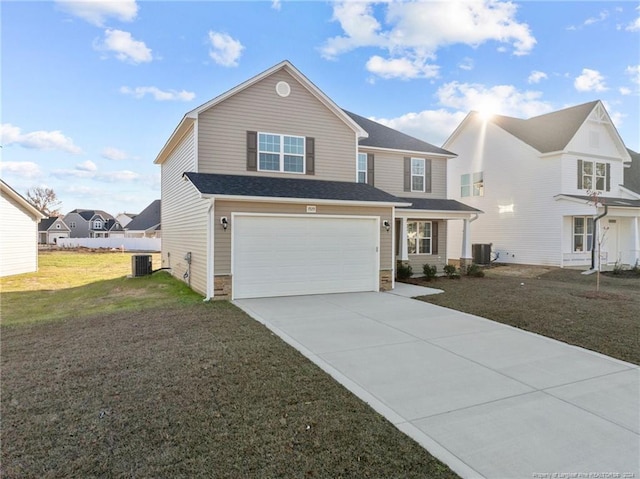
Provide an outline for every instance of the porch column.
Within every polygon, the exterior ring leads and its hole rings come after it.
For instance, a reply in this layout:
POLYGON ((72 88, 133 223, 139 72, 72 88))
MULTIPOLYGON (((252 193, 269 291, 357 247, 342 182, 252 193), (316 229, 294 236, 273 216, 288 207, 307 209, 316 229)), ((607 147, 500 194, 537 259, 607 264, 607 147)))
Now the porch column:
POLYGON ((463 219, 463 234, 462 238, 461 261, 461 267, 463 262, 466 264, 472 264, 472 255, 470 237, 471 239, 471 234, 470 230, 471 224, 471 219, 463 219))
POLYGON ((399 237, 400 245, 400 250, 399 248, 400 256, 400 260, 404 262, 409 260, 408 258, 407 235, 407 220, 406 216, 401 218, 400 239, 399 237))
POLYGON ((633 266, 640 263, 640 227, 639 223, 640 223, 639 219, 637 216, 633 218, 632 227, 632 243, 634 251, 633 250, 631 256, 633 264, 630 266, 633 266))

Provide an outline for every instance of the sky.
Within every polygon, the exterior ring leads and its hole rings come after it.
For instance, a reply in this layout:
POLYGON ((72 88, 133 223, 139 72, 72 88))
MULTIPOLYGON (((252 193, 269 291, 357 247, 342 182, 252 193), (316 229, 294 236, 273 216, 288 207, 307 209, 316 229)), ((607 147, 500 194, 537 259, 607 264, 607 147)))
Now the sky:
POLYGON ((602 100, 627 147, 640 152, 640 4, 636 1, 525 1, 478 0, 401 2, 237 1, 19 1, 0 1, 1 34, 0 163, 2 179, 21 194, 35 185, 53 188, 62 204, 63 214, 77 208, 105 210, 113 215, 123 212, 138 213, 160 195, 160 167, 152 163, 185 113, 286 59, 342 108, 368 117, 440 147, 471 109, 524 118, 595 100, 602 100))

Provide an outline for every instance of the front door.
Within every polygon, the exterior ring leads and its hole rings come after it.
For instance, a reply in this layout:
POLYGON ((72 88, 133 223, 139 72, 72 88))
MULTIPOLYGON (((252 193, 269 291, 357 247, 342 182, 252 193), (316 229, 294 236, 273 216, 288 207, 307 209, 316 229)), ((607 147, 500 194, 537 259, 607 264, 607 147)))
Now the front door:
POLYGON ((605 230, 602 245, 602 251, 606 253, 606 260, 607 264, 614 264, 620 260, 620 256, 618 236, 618 221, 614 219, 607 220, 605 217, 603 226, 608 229, 605 230))

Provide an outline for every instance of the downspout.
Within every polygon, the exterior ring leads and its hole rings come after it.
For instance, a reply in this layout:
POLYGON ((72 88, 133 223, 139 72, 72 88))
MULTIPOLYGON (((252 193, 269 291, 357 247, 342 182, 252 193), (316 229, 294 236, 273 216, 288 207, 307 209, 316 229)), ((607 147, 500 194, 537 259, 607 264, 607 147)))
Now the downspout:
MULTIPOLYGON (((592 241, 591 260, 591 270, 595 270, 595 254, 597 234, 597 224, 599 220, 608 214, 608 206, 605 202, 604 207, 604 211, 601 215, 597 216, 594 220, 593 232, 594 236, 592 241)), ((600 250, 598 253, 600 254, 600 250)))
POLYGON ((214 261, 213 257, 214 251, 215 226, 214 217, 215 211, 214 209, 215 199, 212 198, 207 211, 207 259, 206 268, 207 280, 206 285, 207 293, 204 301, 209 301, 213 299, 214 293, 214 280, 213 276, 214 272, 214 261))

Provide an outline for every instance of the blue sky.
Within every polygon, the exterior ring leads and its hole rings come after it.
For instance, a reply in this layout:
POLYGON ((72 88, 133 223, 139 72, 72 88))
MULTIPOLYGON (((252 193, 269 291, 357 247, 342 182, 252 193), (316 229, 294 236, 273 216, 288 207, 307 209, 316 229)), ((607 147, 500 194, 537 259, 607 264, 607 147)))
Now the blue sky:
POLYGON ((114 214, 125 211, 137 213, 160 195, 160 169, 152 162, 185 113, 286 58, 341 107, 374 119, 440 146, 471 108, 524 118, 601 98, 628 147, 640 152, 640 3, 627 1, 509 2, 484 0, 437 2, 344 2, 270 1, 239 2, 95 1, 5 1, 0 3, 2 39, 1 90, 2 179, 22 194, 31 186, 49 186, 56 191, 65 213, 75 208, 102 209, 114 214))

